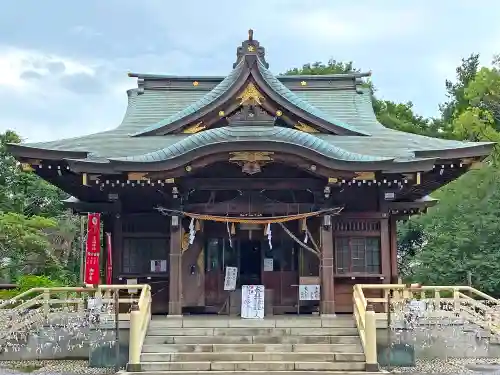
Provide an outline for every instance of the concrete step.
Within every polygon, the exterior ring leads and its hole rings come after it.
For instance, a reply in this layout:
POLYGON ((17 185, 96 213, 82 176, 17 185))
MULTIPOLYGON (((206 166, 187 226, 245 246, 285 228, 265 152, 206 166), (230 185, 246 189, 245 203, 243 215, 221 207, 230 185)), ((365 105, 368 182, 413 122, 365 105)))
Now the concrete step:
POLYGON ((355 327, 355 320, 351 317, 322 318, 316 317, 286 317, 273 319, 269 318, 262 320, 252 320, 235 318, 209 317, 200 318, 196 317, 184 318, 152 318, 149 328, 310 328, 330 327, 345 328, 351 328, 355 327))
POLYGON ((141 362, 213 362, 229 361, 232 362, 237 361, 248 362, 246 361, 263 362, 273 362, 275 361, 284 362, 365 362, 365 355, 361 353, 345 353, 307 352, 303 353, 295 352, 262 352, 258 353, 246 352, 203 352, 201 353, 143 353, 141 356, 141 362))
POLYGON ((222 371, 211 370, 205 371, 184 371, 155 371, 133 372, 126 372, 124 371, 117 373, 121 375, 266 375, 270 374, 275 375, 316 375, 381 375, 380 372, 341 371, 341 372, 333 370, 311 371, 307 370, 303 371, 299 370, 294 370, 292 374, 290 371, 265 371, 267 370, 259 371, 234 370, 222 371))
POLYGON ((316 328, 312 327, 292 328, 264 328, 260 327, 256 328, 184 328, 157 327, 153 328, 149 327, 147 334, 149 336, 162 336, 166 335, 173 336, 270 336, 285 336, 289 335, 296 336, 350 336, 358 334, 357 328, 353 327, 322 327, 316 328))
POLYGON ((297 370, 308 371, 320 371, 324 370, 337 371, 363 371, 365 368, 365 362, 292 362, 270 361, 265 362, 249 361, 226 361, 214 362, 205 361, 201 362, 141 362, 142 371, 236 371, 293 371, 297 370))
POLYGON ((145 353, 191 353, 198 352, 202 353, 209 352, 236 352, 240 353, 247 352, 314 352, 341 353, 363 353, 361 344, 238 344, 197 344, 169 344, 143 345, 142 352, 145 353))
POLYGON ((260 344, 353 344, 360 345, 360 340, 357 332, 350 335, 338 336, 294 335, 280 336, 272 335, 254 336, 250 335, 234 336, 206 336, 202 335, 198 336, 170 335, 148 335, 145 339, 144 345, 171 344, 260 344))

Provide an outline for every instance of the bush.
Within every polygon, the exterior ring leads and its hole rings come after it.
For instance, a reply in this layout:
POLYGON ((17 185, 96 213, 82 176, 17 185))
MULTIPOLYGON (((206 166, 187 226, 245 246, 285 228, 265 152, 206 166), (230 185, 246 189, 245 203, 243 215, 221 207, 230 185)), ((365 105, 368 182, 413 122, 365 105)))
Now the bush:
MULTIPOLYGON (((47 276, 25 275, 18 278, 16 284, 18 285, 17 288, 10 290, 4 290, 0 291, 0 300, 7 300, 12 298, 20 294, 33 288, 47 288, 59 286, 64 286, 63 282, 57 280, 53 280, 47 276)), ((26 296, 31 299, 33 296, 32 294, 31 296, 26 296)))

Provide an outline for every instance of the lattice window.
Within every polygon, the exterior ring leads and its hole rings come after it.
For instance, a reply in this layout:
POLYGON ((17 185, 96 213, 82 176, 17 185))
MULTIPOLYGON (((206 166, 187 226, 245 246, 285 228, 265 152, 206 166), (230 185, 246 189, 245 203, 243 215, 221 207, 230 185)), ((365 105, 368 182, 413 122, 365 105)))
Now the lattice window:
POLYGON ((380 237, 337 237, 335 243, 335 255, 336 273, 339 274, 361 273, 368 274, 380 274, 381 270, 380 265, 380 237))
POLYGON ((168 273, 169 265, 169 238, 124 238, 123 241, 122 264, 122 272, 125 274, 164 274, 168 273), (166 271, 151 270, 151 260, 166 261, 166 271))
POLYGON ((344 220, 342 221, 334 222, 333 229, 340 232, 356 232, 354 231, 363 232, 375 232, 380 231, 380 222, 372 220, 344 220))
POLYGON ((123 233, 165 233, 166 236, 170 231, 170 225, 169 218, 158 213, 152 214, 129 214, 123 216, 123 233))

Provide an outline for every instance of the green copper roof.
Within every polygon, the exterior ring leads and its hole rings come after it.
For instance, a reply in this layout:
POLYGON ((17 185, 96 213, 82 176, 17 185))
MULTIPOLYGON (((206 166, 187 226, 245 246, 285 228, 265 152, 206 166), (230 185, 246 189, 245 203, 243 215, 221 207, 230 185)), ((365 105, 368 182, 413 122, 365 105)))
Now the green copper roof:
MULTIPOLYGON (((47 142, 23 144, 27 148, 52 150, 88 152, 92 158, 116 158, 151 153, 177 144, 191 135, 185 134, 171 134, 163 136, 132 137, 128 134, 139 132, 152 123, 173 115, 206 94, 200 91, 146 90, 143 94, 139 94, 137 89, 128 90, 128 104, 126 113, 120 125, 112 130, 84 136, 47 142)), ((356 128, 366 130, 372 136, 340 136, 321 134, 309 135, 340 149, 353 153, 359 153, 361 149, 363 154, 379 157, 391 157, 400 160, 411 160, 417 151, 456 149, 464 149, 488 144, 439 139, 401 132, 386 128, 378 123, 372 108, 370 91, 359 94, 354 90, 308 90, 293 92, 299 97, 304 99, 325 113, 333 115, 340 120, 356 126, 356 128)))
POLYGON ((158 122, 147 127, 136 133, 132 134, 132 136, 136 136, 145 133, 158 129, 195 113, 202 108, 213 102, 225 93, 231 86, 239 76, 242 70, 243 62, 241 62, 236 68, 232 70, 230 74, 212 90, 195 102, 178 112, 158 122))
POLYGON ((356 127, 340 121, 339 120, 315 107, 297 95, 280 82, 277 77, 268 70, 259 59, 258 66, 259 70, 262 76, 271 88, 286 100, 307 113, 311 114, 316 117, 335 125, 354 132, 366 135, 370 135, 368 132, 361 130, 356 127))
POLYGON ((136 162, 153 162, 162 161, 174 158, 199 148, 205 147, 209 147, 215 144, 226 143, 239 143, 262 142, 285 143, 308 149, 329 158, 346 161, 370 162, 379 161, 392 160, 392 157, 381 157, 362 154, 354 152, 349 152, 333 145, 313 135, 294 129, 275 126, 235 126, 211 129, 194 134, 160 150, 140 155, 111 159, 116 160, 136 162))

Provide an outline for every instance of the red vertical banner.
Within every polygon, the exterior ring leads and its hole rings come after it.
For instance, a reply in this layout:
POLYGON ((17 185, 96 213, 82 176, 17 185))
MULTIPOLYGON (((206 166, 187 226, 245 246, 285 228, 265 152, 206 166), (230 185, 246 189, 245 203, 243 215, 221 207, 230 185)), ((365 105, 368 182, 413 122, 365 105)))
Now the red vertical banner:
POLYGON ((106 284, 111 286, 112 282, 112 240, 111 233, 106 233, 107 254, 106 276, 106 284))
POLYGON ((86 249, 85 266, 85 272, 84 283, 95 285, 100 283, 100 253, 101 249, 100 236, 100 213, 88 213, 86 249))

